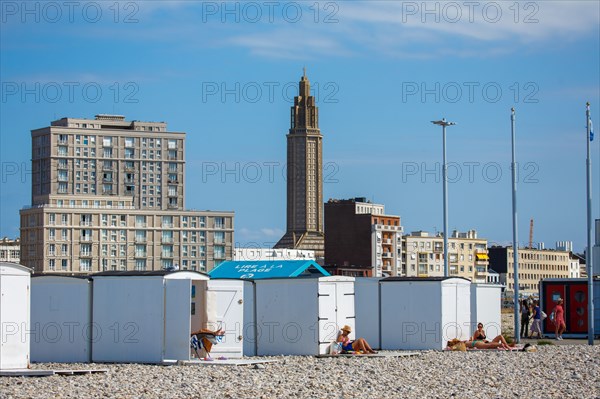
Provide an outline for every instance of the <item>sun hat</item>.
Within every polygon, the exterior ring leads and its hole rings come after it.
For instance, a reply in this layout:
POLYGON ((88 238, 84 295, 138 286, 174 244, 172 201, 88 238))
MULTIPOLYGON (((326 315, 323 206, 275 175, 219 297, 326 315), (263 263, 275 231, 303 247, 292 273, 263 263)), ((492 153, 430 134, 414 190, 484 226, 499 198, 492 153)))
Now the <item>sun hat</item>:
POLYGON ((348 333, 352 332, 352 330, 350 326, 346 325, 345 325, 340 329, 343 331, 347 331, 348 333))

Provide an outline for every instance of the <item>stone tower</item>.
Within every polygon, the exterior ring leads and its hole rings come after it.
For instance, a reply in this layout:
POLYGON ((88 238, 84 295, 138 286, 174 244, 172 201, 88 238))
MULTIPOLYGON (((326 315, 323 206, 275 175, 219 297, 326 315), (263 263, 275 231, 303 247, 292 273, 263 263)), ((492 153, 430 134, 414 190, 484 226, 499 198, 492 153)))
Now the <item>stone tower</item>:
POLYGON ((308 250, 314 250, 317 259, 324 257, 323 198, 322 136, 318 124, 318 109, 315 104, 315 99, 310 94, 310 84, 305 71, 299 83, 299 95, 295 97, 294 104, 291 108, 290 121, 291 125, 287 137, 287 229, 285 234, 274 247, 276 248, 288 248, 308 250))

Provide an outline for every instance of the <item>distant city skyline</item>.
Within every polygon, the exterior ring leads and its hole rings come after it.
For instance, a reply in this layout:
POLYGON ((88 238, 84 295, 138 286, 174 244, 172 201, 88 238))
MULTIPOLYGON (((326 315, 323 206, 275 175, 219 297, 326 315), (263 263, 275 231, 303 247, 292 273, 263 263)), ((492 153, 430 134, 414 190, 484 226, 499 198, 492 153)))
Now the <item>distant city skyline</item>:
MULTIPOLYGON (((286 136, 289 126, 289 111, 303 67, 307 70, 320 115, 323 138, 323 200, 362 196, 385 205, 388 212, 401 217, 404 231, 442 231, 441 131, 429 122, 445 117, 458 125, 448 130, 449 192, 449 231, 475 229, 490 244, 511 244, 510 151, 510 107, 516 107, 519 220, 519 242, 528 244, 530 218, 535 219, 534 240, 553 248, 556 241, 573 241, 577 253, 585 248, 585 102, 590 101, 593 121, 600 127, 600 3, 583 1, 523 2, 492 2, 475 5, 413 2, 323 2, 233 3, 181 2, 146 2, 82 3, 70 10, 59 2, 60 15, 40 2, 28 12, 20 2, 3 2, 0 26, 0 167, 0 236, 19 237, 19 210, 31 202, 31 149, 30 132, 64 116, 86 118, 103 113, 124 115, 129 120, 168 121, 171 130, 188 132, 186 147, 186 204, 187 208, 236 211, 235 241, 238 246, 275 244, 286 231, 286 136)), ((600 217, 600 152, 598 134, 592 145, 594 219, 600 217)))

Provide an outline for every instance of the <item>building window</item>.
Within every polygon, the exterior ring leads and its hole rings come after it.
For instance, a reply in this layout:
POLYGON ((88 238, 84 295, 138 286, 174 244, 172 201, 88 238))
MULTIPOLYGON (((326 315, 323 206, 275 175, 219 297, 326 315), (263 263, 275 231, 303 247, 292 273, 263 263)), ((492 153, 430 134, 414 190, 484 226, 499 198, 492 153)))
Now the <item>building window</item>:
POLYGON ((68 260, 66 259, 62 259, 61 262, 61 269, 64 271, 68 270, 68 260))
POLYGON ((218 231, 214 233, 214 243, 217 244, 221 244, 225 243, 225 232, 221 231, 218 231))
POLYGON ((81 259, 80 262, 80 270, 83 271, 90 271, 91 267, 91 259, 81 259))
POLYGON ((48 264, 49 270, 54 271, 55 269, 55 259, 50 259, 48 262, 48 264))

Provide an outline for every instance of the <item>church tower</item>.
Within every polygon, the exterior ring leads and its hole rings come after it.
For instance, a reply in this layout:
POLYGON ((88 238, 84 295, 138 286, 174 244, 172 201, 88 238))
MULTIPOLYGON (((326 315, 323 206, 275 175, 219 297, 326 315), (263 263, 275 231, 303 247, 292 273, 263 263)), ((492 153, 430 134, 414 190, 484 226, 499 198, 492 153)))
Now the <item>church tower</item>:
POLYGON ((280 239, 274 248, 289 248, 307 250, 314 250, 317 258, 324 258, 323 193, 322 137, 318 123, 318 109, 315 104, 315 99, 310 94, 310 84, 305 71, 299 83, 299 95, 294 98, 294 104, 291 108, 289 133, 287 135, 287 227, 285 235, 280 239))

